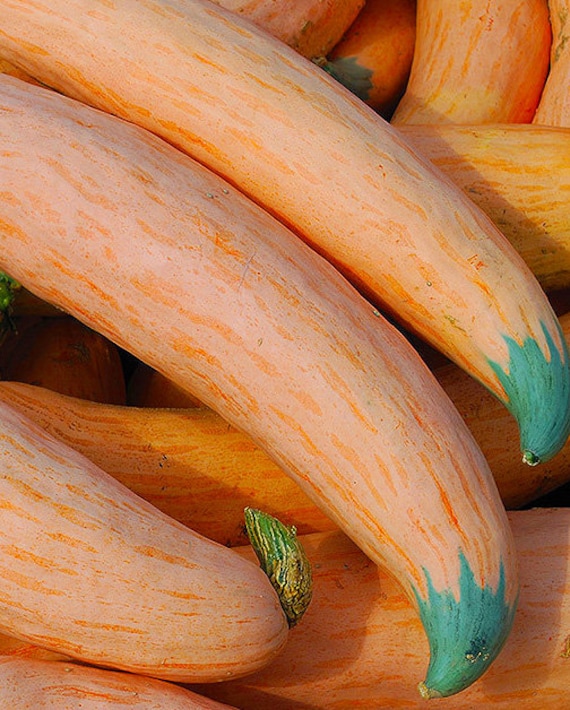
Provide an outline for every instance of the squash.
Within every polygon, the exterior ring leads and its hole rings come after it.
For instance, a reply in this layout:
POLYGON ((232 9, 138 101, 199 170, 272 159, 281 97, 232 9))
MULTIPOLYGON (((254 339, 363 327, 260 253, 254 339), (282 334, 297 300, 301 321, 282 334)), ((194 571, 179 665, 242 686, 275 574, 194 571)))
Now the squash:
MULTIPOLYGON (((313 562, 314 586, 313 599, 301 625, 291 632, 285 649, 268 667, 245 678, 212 685, 191 684, 188 688, 221 701, 234 703, 243 710, 288 710, 294 707, 309 707, 315 710, 362 708, 366 710, 406 708, 413 710, 425 707, 425 702, 416 697, 409 678, 421 673, 427 643, 413 608, 394 579, 383 569, 379 569, 339 530, 300 536, 303 546, 313 562)), ((486 675, 460 694, 438 702, 451 710, 471 710, 476 707, 558 710, 565 706, 570 678, 568 627, 570 623, 570 582, 567 562, 569 553, 570 509, 554 508, 508 512, 521 562, 521 598, 512 633, 503 650, 486 675)), ((0 653, 14 658, 39 659, 51 658, 41 649, 0 634, 0 653)), ((252 547, 244 546, 235 550, 247 559, 255 559, 252 547)))
POLYGON ((404 92, 410 71, 414 51, 416 20, 416 0, 368 0, 342 38, 322 60, 316 59, 318 64, 387 120, 389 120, 404 92))
POLYGON ((568 217, 568 193, 570 189, 570 128, 565 128, 524 124, 446 125, 400 125, 399 129, 408 141, 452 180, 490 217, 519 253, 547 292, 570 286, 570 223, 568 217))
MULTIPOLYGON (((243 710, 289 710, 293 708, 360 710, 396 709, 419 710, 427 706, 410 688, 409 678, 421 673, 426 643, 413 609, 393 579, 383 569, 378 569, 340 532, 328 532, 303 536, 303 544, 314 564, 314 593, 312 603, 300 626, 291 635, 284 652, 270 665, 247 678, 209 686, 190 686, 195 690, 222 701, 233 703, 243 710)), ((570 677, 570 570, 568 564, 570 552, 570 508, 518 511, 509 513, 521 564, 521 596, 513 631, 502 652, 485 676, 460 694, 437 702, 436 706, 451 710, 473 710, 479 708, 537 710, 560 710, 567 706, 570 677)), ((250 548, 243 548, 243 554, 251 558, 250 548)))
POLYGON ((77 320, 69 316, 60 318, 44 318, 27 328, 11 350, 2 372, 2 378, 45 387, 75 397, 113 404, 126 404, 126 388, 120 354, 115 345, 98 333, 88 328, 77 320))
POLYGON ((0 449, 2 456, 0 491, 2 522, 0 533, 0 631, 51 651, 94 664, 164 679, 212 682, 258 669, 278 654, 287 639, 287 622, 272 584, 256 564, 239 558, 233 551, 199 535, 157 510, 77 452, 61 443, 7 404, 1 403, 0 449))
POLYGON ((552 41, 550 55, 550 67, 538 105, 532 123, 551 126, 562 126, 570 128, 570 47, 568 43, 570 32, 570 0, 548 0, 552 30, 552 41))
MULTIPOLYGON (((244 507, 254 506, 270 512, 285 523, 296 527, 300 534, 336 529, 336 525, 278 465, 244 433, 232 426, 208 407, 173 410, 107 406, 61 395, 42 388, 0 381, 0 399, 17 409, 65 443, 80 452, 165 513, 209 538, 230 546, 248 544, 242 520, 244 507)), ((467 424, 488 461, 504 504, 510 509, 521 507, 570 481, 570 440, 558 455, 538 468, 529 468, 516 455, 518 447, 516 424, 496 399, 484 388, 454 365, 439 365, 433 372, 467 424)), ((560 317, 565 337, 570 341, 570 312, 560 317)))
POLYGON ((547 0, 470 0, 459 2, 444 0, 417 0, 414 56, 406 90, 391 119, 394 124, 433 124, 530 123, 536 111, 548 72, 552 35, 547 0))
POLYGON ((0 702, 2 707, 12 710, 119 710, 135 707, 139 710, 156 710, 160 708, 171 710, 230 710, 232 706, 212 700, 171 683, 133 674, 84 666, 74 663, 24 658, 0 657, 0 702))
POLYGON ((413 347, 333 267, 284 226, 225 181, 162 140, 139 127, 48 90, 6 77, 0 80, 0 130, 4 144, 0 159, 0 190, 4 197, 0 231, 0 267, 37 295, 57 305, 189 391, 261 446, 376 563, 386 565, 403 585, 418 610, 434 645, 426 682, 429 693, 454 694, 474 680, 491 663, 511 628, 518 590, 517 567, 509 525, 488 464, 457 411, 413 347), (487 651, 474 663, 465 659, 465 649, 485 636, 487 651), (440 602, 450 593, 457 601, 449 607, 440 602))
MULTIPOLYGON (((496 394, 518 420, 524 459, 533 465, 552 456, 564 445, 570 429, 570 374, 565 344, 543 290, 514 249, 490 220, 466 195, 412 149, 396 130, 315 65, 254 26, 204 0, 118 0, 111 4, 102 0, 12 0, 3 10, 0 32, 0 54, 51 86, 155 132, 227 179, 284 222, 342 271, 369 299, 447 355, 496 394)), ((533 36, 539 31, 541 14, 533 14, 533 36)))
POLYGON ((305 57, 311 58, 325 54, 336 45, 358 15, 364 5, 364 0, 213 0, 219 5, 247 19, 288 45, 305 57))

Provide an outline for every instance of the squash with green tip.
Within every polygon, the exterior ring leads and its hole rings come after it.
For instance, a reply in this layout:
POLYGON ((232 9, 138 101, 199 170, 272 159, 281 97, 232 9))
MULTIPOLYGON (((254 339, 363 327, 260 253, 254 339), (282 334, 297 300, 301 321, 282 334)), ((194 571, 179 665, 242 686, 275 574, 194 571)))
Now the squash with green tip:
MULTIPOLYGON (((522 259, 487 216, 468 197, 414 150, 398 131, 311 62, 256 27, 204 0, 12 0, 3 6, 0 34, 0 55, 60 91, 153 131, 227 180, 282 221, 332 263, 375 304, 434 345, 495 393, 518 420, 524 459, 532 464, 556 455, 570 433, 570 374, 567 348, 545 294, 522 259)), ((536 34, 539 20, 533 19, 532 34, 536 34)))
POLYGON ((259 444, 376 563, 388 566, 420 611, 434 643, 426 684, 442 694, 457 693, 484 672, 502 647, 511 627, 518 593, 517 566, 510 527, 488 464, 461 417, 417 352, 334 268, 283 225, 224 180, 146 130, 61 95, 9 77, 0 78, 0 190, 4 197, 0 231, 0 267, 37 295, 61 307, 188 390, 259 444), (464 655, 484 634, 487 650, 474 661, 464 655), (439 603, 451 594, 457 604, 439 603))

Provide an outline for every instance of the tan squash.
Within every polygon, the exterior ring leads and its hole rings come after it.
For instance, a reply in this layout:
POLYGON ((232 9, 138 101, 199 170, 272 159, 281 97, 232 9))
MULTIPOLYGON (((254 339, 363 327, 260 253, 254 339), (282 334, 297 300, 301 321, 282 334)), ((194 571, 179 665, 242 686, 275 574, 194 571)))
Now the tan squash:
POLYGON ((570 127, 570 4, 569 0, 548 0, 552 30, 552 39, 549 70, 536 112, 533 118, 534 123, 542 125, 570 127))
MULTIPOLYGON (((231 701, 243 710, 287 710, 307 707, 313 710, 390 709, 422 710, 427 704, 415 696, 409 678, 421 676, 425 642, 413 610, 391 577, 375 567, 341 533, 318 533, 303 538, 303 543, 314 564, 314 593, 312 605, 282 654, 270 666, 243 680, 194 689, 226 702, 231 701)), ((434 706, 452 710, 473 710, 477 708, 539 710, 559 710, 567 705, 570 680, 570 571, 568 566, 570 531, 570 508, 510 512, 509 517, 514 533, 521 565, 521 599, 512 634, 499 657, 485 676, 472 686, 454 697, 432 702, 434 706)))
POLYGON ((310 59, 324 55, 335 46, 356 18, 364 5, 364 0, 213 0, 220 6, 235 13, 260 27, 291 47, 300 54, 310 59))
POLYGON ((523 258, 546 291, 569 287, 570 283, 570 221, 568 217, 568 196, 570 189, 570 128, 565 128, 524 124, 458 125, 400 125, 399 129, 407 140, 463 190, 494 222, 523 258))
POLYGON ((210 682, 256 670, 276 657, 287 639, 287 623, 276 593, 258 565, 239 558, 234 552, 199 535, 165 515, 125 487, 79 453, 63 444, 9 405, 2 403, 0 441, 1 462, 0 491, 2 522, 0 533, 0 632, 37 646, 89 663, 166 679, 210 682))
POLYGON ((202 696, 174 684, 138 675, 96 668, 73 663, 0 656, 0 703, 3 708, 14 710, 125 710, 135 708, 139 710, 229 710, 232 706, 202 696))
MULTIPOLYGON (((284 651, 265 669, 241 680, 211 685, 191 685, 190 689, 236 705, 242 710, 289 710, 294 707, 309 707, 315 710, 350 710, 355 707, 371 710, 380 708, 422 710, 426 705, 414 692, 411 678, 421 676, 426 643, 414 611, 399 586, 389 574, 373 565, 349 539, 337 530, 301 536, 302 544, 313 562, 314 586, 313 599, 301 625, 292 631, 284 651)), ((570 680, 570 574, 567 563, 569 552, 570 510, 560 508, 509 512, 521 563, 521 600, 512 635, 489 672, 468 689, 453 697, 436 701, 439 706, 454 710, 472 710, 479 707, 557 710, 565 706, 570 680)), ((15 657, 46 658, 43 650, 0 635, 0 652, 15 657)), ((235 550, 248 559, 255 559, 250 546, 235 550)))
POLYGON ((321 62, 317 63, 386 119, 390 119, 405 90, 410 71, 414 51, 416 20, 416 0, 367 0, 364 7, 341 39, 321 62))
POLYGON ((406 90, 391 119, 393 124, 433 124, 530 123, 534 117, 548 73, 552 34, 547 0, 470 0, 459 2, 444 0, 417 0, 414 56, 406 90))
MULTIPOLYGON (((38 387, 0 381, 0 398, 29 417, 60 440, 82 453, 121 482, 167 514, 204 535, 223 544, 233 546, 247 544, 242 510, 247 506, 258 507, 271 513, 287 524, 294 524, 301 534, 336 529, 336 525, 278 465, 247 436, 207 407, 178 410, 107 406, 67 397, 38 387)), ((454 365, 439 366, 434 373, 468 425, 489 463, 503 501, 509 509, 522 507, 570 481, 570 441, 556 457, 537 468, 528 468, 516 454, 518 446, 516 424, 496 399, 454 365)), ((560 318, 565 335, 570 341, 570 314, 560 318)))
POLYGON ((5 76, 0 83, 0 129, 5 146, 0 158, 0 187, 6 196, 0 232, 0 267, 36 294, 58 305, 188 390, 233 425, 248 433, 376 563, 386 565, 405 587, 435 642, 424 693, 452 694, 469 684, 489 665, 509 633, 517 595, 517 571, 510 528, 488 464, 464 422, 416 351, 333 267, 276 220, 220 178, 173 147, 139 127, 55 93, 5 76), (463 649, 484 634, 490 651, 476 663, 466 662, 463 649), (441 607, 439 598, 452 590, 460 599, 456 608, 441 607))
MULTIPOLYGON (((341 270, 370 299, 443 352, 494 392, 520 422, 522 451, 530 464, 549 458, 564 445, 570 428, 570 374, 564 342, 542 289, 515 250, 486 215, 425 159, 419 157, 395 129, 312 63, 250 24, 204 0, 131 0, 10 0, 1 17, 0 54, 55 88, 155 132, 231 182, 279 218, 341 270), (121 65, 122 72, 108 70, 121 65)), ((531 43, 540 41, 541 20, 548 21, 546 6, 542 14, 533 11, 531 43)), ((532 57, 531 47, 525 47, 525 57, 532 57)), ((515 61, 517 76, 525 74, 515 61)))

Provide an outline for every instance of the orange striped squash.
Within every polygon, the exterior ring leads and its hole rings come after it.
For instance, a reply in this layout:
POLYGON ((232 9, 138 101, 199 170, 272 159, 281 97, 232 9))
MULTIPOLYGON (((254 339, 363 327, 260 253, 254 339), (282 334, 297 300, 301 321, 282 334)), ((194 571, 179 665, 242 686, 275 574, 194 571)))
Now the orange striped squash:
POLYGON ((552 30, 552 38, 549 70, 536 112, 533 118, 533 122, 541 125, 570 127, 570 48, 569 44, 570 32, 570 0, 548 0, 552 30))
POLYGON ((258 669, 277 655, 287 639, 287 622, 272 584, 258 566, 240 558, 231 550, 199 535, 165 515, 125 487, 80 454, 63 444, 9 405, 2 403, 0 502, 3 522, 0 534, 0 631, 48 650, 89 663, 160 678, 192 682, 211 682, 258 669))
MULTIPOLYGON (((223 176, 288 225, 341 270, 365 294, 450 357, 491 389, 518 419, 525 459, 534 464, 555 454, 565 442, 570 428, 570 372, 565 344, 545 294, 520 257, 487 216, 426 160, 417 156, 400 134, 326 73, 256 27, 204 0, 89 0, 12 0, 4 7, 0 35, 0 54, 59 90, 150 129, 223 176), (109 66, 122 66, 122 72, 109 71, 109 66)), ((533 16, 532 33, 539 32, 540 16, 533 16)))
POLYGON ((336 45, 358 15, 364 4, 364 0, 213 0, 219 5, 254 23, 291 47, 305 57, 311 59, 325 54, 336 45))
MULTIPOLYGON (((335 529, 336 525, 274 461, 244 433, 232 426, 208 407, 169 410, 103 405, 61 395, 42 388, 10 382, 0 382, 0 399, 23 413, 63 442, 82 453, 121 482, 164 512, 200 533, 225 545, 243 545, 248 543, 243 524, 243 510, 247 505, 268 511, 287 524, 295 526, 300 534, 335 529)), ((435 367, 434 373, 466 422, 488 461, 506 508, 519 508, 570 481, 570 441, 555 458, 536 468, 529 468, 516 455, 518 446, 516 424, 504 409, 490 393, 452 364, 435 367)), ((570 341, 570 317, 568 313, 560 317, 565 337, 570 341)))
POLYGON ((492 663, 511 627, 518 589, 512 538, 501 501, 486 460, 457 411, 416 351, 333 267, 276 220, 219 177, 144 129, 57 94, 5 76, 0 83, 0 129, 4 147, 0 159, 0 188, 5 195, 0 234, 0 267, 42 298, 51 301, 188 390, 233 425, 249 434, 375 562, 389 567, 416 605, 433 645, 424 693, 453 694, 470 683, 492 663), (486 649, 474 662, 465 659, 465 648, 475 647, 484 636, 486 649), (443 603, 450 593, 457 604, 443 603))
POLYGON ((417 0, 415 49, 406 90, 391 119, 396 125, 447 123, 465 124, 498 123, 530 123, 536 111, 548 73, 552 34, 547 0, 470 0, 459 2, 444 0, 417 0))
POLYGON ((134 708, 138 710, 216 710, 231 710, 232 706, 205 697, 174 684, 133 674, 101 669, 73 663, 16 657, 0 657, 0 702, 3 708, 18 710, 127 710, 134 708))
POLYGON ((568 218, 568 194, 570 190, 570 128, 543 126, 529 124, 437 125, 400 125, 399 129, 407 140, 467 194, 494 222, 523 258, 545 290, 552 291, 570 286, 570 222, 568 218))
POLYGON ((389 120, 405 90, 412 62, 414 50, 416 21, 416 0, 367 0, 364 7, 341 39, 328 54, 325 60, 317 63, 382 116, 389 120))
MULTIPOLYGON (((219 700, 230 701, 243 710, 286 710, 309 707, 313 710, 379 710, 422 710, 427 704, 410 689, 409 677, 421 674, 426 644, 412 608, 390 576, 375 567, 340 533, 321 533, 303 537, 303 545, 314 562, 314 593, 312 605, 282 654, 270 666, 249 677, 209 687, 197 686, 192 687, 219 700)), ((464 692, 433 704, 451 710, 473 710, 478 707, 499 710, 560 710, 567 705, 570 682, 570 572, 569 567, 570 509, 534 509, 509 513, 521 564, 521 598, 513 631, 503 651, 485 675, 464 692)))

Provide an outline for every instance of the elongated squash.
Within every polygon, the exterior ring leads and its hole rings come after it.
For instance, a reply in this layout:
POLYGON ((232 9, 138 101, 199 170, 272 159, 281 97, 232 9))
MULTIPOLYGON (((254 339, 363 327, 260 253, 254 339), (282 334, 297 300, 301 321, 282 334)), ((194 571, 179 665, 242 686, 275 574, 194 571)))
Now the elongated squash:
POLYGON ((530 123, 536 111, 548 72, 552 34, 547 0, 470 0, 459 2, 444 0, 417 0, 414 56, 406 90, 391 119, 394 124, 472 123, 530 123))
POLYGON ((174 684, 134 674, 101 669, 67 662, 6 657, 0 657, 0 702, 3 708, 15 710, 116 710, 137 708, 137 710, 228 710, 234 707, 208 698, 174 684))
MULTIPOLYGON (((243 525, 243 508, 254 506, 270 512, 284 522, 295 526, 300 534, 336 529, 336 525, 277 464, 245 434, 229 424, 208 407, 178 410, 107 406, 61 395, 45 389, 17 383, 0 382, 0 399, 16 408, 59 439, 82 453, 135 492, 172 517, 210 538, 229 546, 244 545, 248 542, 243 525)), ((530 469, 516 455, 518 446, 516 424, 496 399, 484 388, 453 364, 436 367, 434 374, 452 400, 480 446, 491 469, 506 508, 519 508, 570 481, 570 440, 558 455, 540 467, 530 469)), ((566 339, 570 342, 570 316, 567 312, 560 320, 566 339)))
POLYGON ((310 59, 325 54, 335 46, 356 18, 364 5, 364 0, 213 0, 219 5, 247 19, 273 35, 290 46, 302 55, 310 59))
POLYGON ((400 125, 399 129, 407 140, 443 172, 486 212, 523 258, 545 290, 550 291, 568 287, 570 283, 570 221, 568 215, 570 188, 570 128, 520 124, 446 125, 400 125))
MULTIPOLYGON (((315 585, 312 606, 284 651, 274 663, 250 677, 209 687, 197 686, 193 688, 220 700, 231 701, 244 710, 289 710, 294 707, 320 710, 361 708, 365 710, 392 709, 421 710, 427 705, 410 690, 407 679, 421 668, 425 645, 420 626, 409 603, 390 577, 375 567, 340 533, 323 533, 303 537, 303 545, 314 561, 315 585)), ((570 509, 533 510, 509 513, 521 562, 521 593, 519 609, 512 633, 502 652, 487 674, 463 693, 435 704, 450 710, 473 710, 477 708, 539 710, 560 710, 567 706, 570 681, 570 570, 568 564, 570 552, 570 509)), ((251 556, 250 550, 243 547, 243 554, 251 556)))
POLYGON ((405 90, 410 71, 414 51, 416 20, 416 0, 367 0, 365 5, 340 41, 336 44, 323 61, 316 62, 388 121, 391 117, 405 90))
POLYGON ((570 127, 570 4, 569 0, 548 0, 552 30, 552 39, 549 70, 536 112, 533 118, 534 123, 544 125, 570 127))
POLYGON ((228 183, 149 132, 53 92, 7 77, 0 81, 0 192, 3 198, 0 233, 0 267, 39 296, 58 305, 191 392, 230 423, 248 433, 376 563, 386 565, 399 580, 416 606, 433 645, 424 692, 446 695, 460 691, 480 676, 498 653, 511 627, 518 591, 516 562, 510 528, 488 465, 462 419, 416 351, 327 261, 228 183), (475 660, 465 657, 485 639, 485 649, 475 660))
POLYGON ((281 650, 287 638, 287 624, 274 589, 259 567, 236 556, 231 550, 200 536, 157 510, 75 451, 61 443, 7 404, 0 404, 2 464, 0 482, 1 529, 0 534, 0 631, 85 662, 167 679, 210 682, 259 669, 281 650))
MULTIPOLYGON (((300 540, 314 562, 315 583, 313 601, 301 625, 295 630, 282 654, 263 670, 244 679, 213 685, 190 685, 191 689, 226 702, 233 702, 243 710, 289 710, 293 707, 308 707, 318 710, 361 708, 368 710, 405 708, 413 710, 425 708, 425 701, 417 698, 409 686, 409 676, 421 672, 426 643, 413 609, 391 576, 376 567, 340 531, 303 535, 300 540)), ((472 710, 477 707, 559 710, 566 705, 570 676, 568 628, 570 624, 570 582, 567 562, 569 553, 570 509, 534 509, 508 513, 521 561, 521 599, 512 634, 500 655, 487 674, 463 693, 439 702, 452 710, 472 710)), ((37 647, 0 635, 0 652, 13 658, 44 659, 47 654, 37 647)), ((235 551, 253 560, 254 552, 246 546, 235 551)))
MULTIPOLYGON (((283 221, 331 261, 374 303, 382 306, 481 381, 503 401, 519 422, 522 449, 529 464, 548 459, 562 447, 570 429, 570 378, 568 354, 556 320, 540 286, 513 247, 480 209, 426 160, 417 156, 397 131, 323 71, 265 33, 204 0, 64 0, 10 0, 4 5, 0 33, 0 54, 53 87, 152 130, 225 177, 283 221), (121 65, 121 73, 109 69, 121 65)), ((533 33, 540 21, 533 17, 533 33)))

